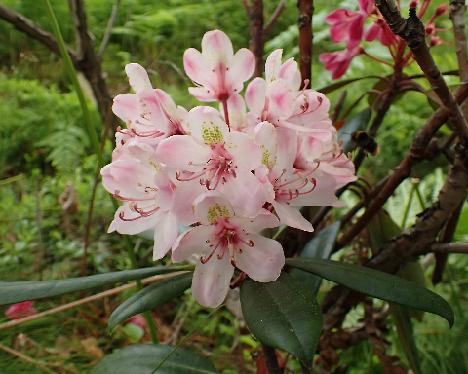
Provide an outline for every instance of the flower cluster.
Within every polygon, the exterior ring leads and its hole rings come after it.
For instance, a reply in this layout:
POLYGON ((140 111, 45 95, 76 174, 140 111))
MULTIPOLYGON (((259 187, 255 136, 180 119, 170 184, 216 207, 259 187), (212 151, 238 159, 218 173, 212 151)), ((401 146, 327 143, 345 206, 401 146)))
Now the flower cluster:
POLYGON ((230 40, 222 31, 215 30, 205 33, 202 42, 202 53, 195 49, 186 50, 183 59, 185 71, 196 85, 188 91, 201 101, 214 102, 215 106, 198 106, 188 111, 175 103, 166 92, 152 87, 146 72, 140 65, 133 63, 126 66, 126 72, 135 93, 118 95, 114 100, 113 111, 128 127, 117 131, 112 163, 101 169, 104 187, 122 202, 109 228, 122 234, 135 234, 154 228, 154 260, 161 259, 172 249, 172 261, 184 261, 196 255, 197 261, 192 283, 193 296, 203 305, 213 307, 223 302, 236 268, 256 281, 266 282, 277 280, 286 260, 281 243, 261 235, 262 230, 276 227, 282 224, 312 232, 312 225, 300 213, 301 206, 335 206, 339 204, 334 191, 355 179, 353 164, 341 150, 328 113, 330 103, 324 95, 310 89, 301 89, 301 77, 294 59, 282 60, 282 50, 276 50, 265 61, 265 78, 255 78, 247 86, 244 97, 240 94, 246 81, 251 78, 254 70, 254 57, 248 49, 241 49, 235 53, 230 40))
MULTIPOLYGON (((374 4, 374 0, 359 0, 359 10, 355 11, 344 9, 338 9, 329 14, 326 19, 327 23, 331 26, 330 31, 332 43, 346 43, 346 50, 320 54, 320 60, 332 74, 332 79, 337 79, 345 74, 353 58, 363 54, 378 60, 379 62, 388 63, 384 60, 379 60, 367 52, 362 45, 363 40, 369 42, 377 40, 384 46, 387 47, 395 64, 399 64, 406 67, 411 61, 411 54, 404 56, 404 50, 405 44, 399 37, 395 36, 377 9, 374 4), (365 24, 369 21, 371 23, 366 29, 365 24)), ((437 7, 427 23, 425 31, 431 46, 442 44, 442 40, 436 33, 445 30, 435 26, 435 20, 444 14, 448 12, 448 6, 444 4, 437 7)), ((417 16, 421 18, 425 15, 432 0, 423 0, 417 16)), ((418 2, 414 0, 410 2, 410 8, 416 8, 418 2)))

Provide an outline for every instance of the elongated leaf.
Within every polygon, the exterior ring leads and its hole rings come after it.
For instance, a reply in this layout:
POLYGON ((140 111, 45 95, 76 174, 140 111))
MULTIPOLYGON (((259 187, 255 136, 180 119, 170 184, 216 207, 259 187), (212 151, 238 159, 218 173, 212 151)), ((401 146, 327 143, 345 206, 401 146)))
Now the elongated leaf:
POLYGON ((390 304, 390 309, 395 321, 395 324, 397 328, 397 332, 400 342, 411 367, 411 368, 415 374, 422 374, 421 370, 419 356, 414 337, 412 324, 408 308, 407 307, 395 304, 390 304))
POLYGON ((454 320, 453 312, 450 306, 442 297, 427 289, 393 275, 374 270, 366 267, 353 265, 329 260, 317 259, 290 258, 285 262, 289 265, 307 271, 329 280, 346 286, 350 288, 363 293, 380 299, 436 314, 446 319, 452 327, 454 320))
POLYGON ((133 316, 154 308, 176 297, 184 292, 190 286, 193 274, 191 271, 190 273, 182 274, 166 280, 155 283, 144 288, 118 306, 113 312, 109 318, 108 324, 108 328, 112 329, 118 324, 133 316))
POLYGON ((350 152, 355 149, 356 145, 352 140, 351 136, 353 132, 366 129, 366 128, 371 116, 371 110, 368 108, 360 112, 355 115, 348 120, 338 132, 338 138, 342 145, 343 151, 346 153, 350 152))
MULTIPOLYGON (((90 374, 151 374, 161 361, 172 351, 173 347, 166 345, 133 345, 120 350, 105 357, 91 370, 90 374)), ((174 353, 170 355, 161 367, 157 370, 157 374, 215 374, 216 370, 212 364, 208 359, 189 350, 184 348, 178 348, 174 353)))
MULTIPOLYGON (((341 223, 337 221, 319 232, 316 236, 305 245, 299 256, 302 258, 318 258, 327 259, 331 256, 334 245, 341 223)), ((319 290, 322 278, 305 271, 297 269, 293 269, 290 274, 300 280, 305 284, 307 284, 309 288, 315 296, 319 290)))
POLYGON ((144 278, 155 275, 169 273, 189 269, 184 266, 159 266, 139 269, 107 273, 84 277, 61 280, 41 281, 24 281, 0 282, 0 305, 10 304, 28 300, 32 300, 56 296, 67 293, 89 289, 119 282, 126 282, 144 278))
POLYGON ((305 363, 311 363, 320 335, 322 324, 322 316, 318 305, 310 289, 288 274, 283 273, 277 281, 265 283, 248 280, 242 284, 240 296, 243 315, 250 330, 260 341, 269 346, 282 349, 296 356, 305 363))
POLYGON ((361 77, 342 80, 323 87, 317 90, 317 91, 322 93, 324 94, 328 94, 338 89, 346 86, 352 83, 363 80, 372 79, 381 79, 381 77, 373 75, 368 75, 370 76, 365 76, 361 77))

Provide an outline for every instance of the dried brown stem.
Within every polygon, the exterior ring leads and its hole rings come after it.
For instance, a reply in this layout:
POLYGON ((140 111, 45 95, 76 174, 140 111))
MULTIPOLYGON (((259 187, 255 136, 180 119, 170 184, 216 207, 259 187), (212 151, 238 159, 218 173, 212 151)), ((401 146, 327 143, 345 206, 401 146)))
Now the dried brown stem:
POLYGON ((312 49, 313 43, 312 20, 314 8, 313 4, 313 0, 297 0, 298 13, 299 43, 299 64, 303 85, 306 80, 309 83, 304 87, 310 88, 312 84, 312 49))
POLYGON ((430 249, 431 252, 438 253, 448 254, 449 253, 468 253, 468 243, 436 243, 438 244, 433 244, 430 249))
POLYGON ((0 350, 1 350, 11 355, 16 357, 22 361, 36 366, 39 368, 43 371, 51 374, 55 374, 53 373, 55 372, 48 368, 46 364, 31 357, 11 348, 6 346, 2 344, 0 344, 0 350))
POLYGON ((265 361, 268 371, 269 374, 282 374, 283 370, 279 367, 276 355, 275 349, 266 345, 262 344, 262 349, 265 359, 265 361))

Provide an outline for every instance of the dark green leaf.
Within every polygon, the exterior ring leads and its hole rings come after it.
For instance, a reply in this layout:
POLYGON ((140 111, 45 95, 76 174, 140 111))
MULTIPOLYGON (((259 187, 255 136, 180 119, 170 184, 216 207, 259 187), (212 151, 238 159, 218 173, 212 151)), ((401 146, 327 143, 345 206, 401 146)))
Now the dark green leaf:
POLYGON ((342 147, 344 152, 347 153, 351 151, 356 147, 355 143, 351 140, 351 136, 353 132, 366 129, 366 128, 371 116, 371 109, 367 108, 357 114, 349 119, 338 132, 338 138, 341 143, 342 141, 342 147))
MULTIPOLYGON (((306 244, 300 254, 300 258, 319 258, 328 259, 332 253, 337 234, 338 234, 341 222, 337 221, 319 232, 315 237, 306 244)), ((292 275, 307 285, 314 295, 318 292, 322 279, 322 278, 305 271, 297 269, 293 269, 291 272, 292 275)))
POLYGON ((420 362, 418 352, 415 341, 414 337, 412 324, 408 308, 404 306, 402 306, 395 304, 390 304, 390 309, 393 316, 395 320, 395 324, 397 328, 397 332, 400 342, 411 367, 411 368, 415 374, 421 374, 420 362))
POLYGON ((190 286, 193 274, 192 272, 183 274, 155 283, 144 288, 118 306, 109 317, 108 324, 109 329, 113 329, 118 324, 133 316, 154 308, 176 297, 185 291, 190 286))
POLYGON ((322 324, 322 316, 318 305, 310 289, 288 274, 283 273, 277 281, 265 283, 248 280, 242 284, 240 296, 243 315, 249 328, 255 337, 266 345, 284 350, 296 356, 305 363, 311 363, 320 335, 322 324))
MULTIPOLYGON (((151 345, 133 345, 117 351, 105 357, 91 370, 91 374, 152 374, 158 365, 174 348, 167 345, 151 345)), ((215 374, 216 372, 212 364, 208 359, 189 350, 184 348, 178 348, 174 353, 170 355, 161 367, 157 370, 157 374, 215 374)))
POLYGON ((370 76, 365 76, 361 77, 342 80, 323 87, 317 90, 317 91, 322 93, 324 94, 328 94, 338 89, 348 85, 355 82, 368 79, 380 79, 381 77, 373 75, 368 75, 370 76))
POLYGON ((289 265, 307 271, 329 280, 346 286, 350 288, 363 293, 380 299, 436 314, 448 320, 451 327, 453 325, 454 317, 453 312, 450 306, 442 297, 427 289, 393 275, 374 270, 367 267, 353 265, 329 260, 317 259, 290 258, 285 262, 289 265))
POLYGON ((98 287, 119 282, 126 282, 144 278, 155 275, 169 273, 183 270, 187 270, 187 266, 160 266, 153 267, 94 275, 92 276, 52 281, 24 281, 0 282, 0 305, 10 304, 28 300, 32 300, 51 297, 71 292, 79 291, 98 287))

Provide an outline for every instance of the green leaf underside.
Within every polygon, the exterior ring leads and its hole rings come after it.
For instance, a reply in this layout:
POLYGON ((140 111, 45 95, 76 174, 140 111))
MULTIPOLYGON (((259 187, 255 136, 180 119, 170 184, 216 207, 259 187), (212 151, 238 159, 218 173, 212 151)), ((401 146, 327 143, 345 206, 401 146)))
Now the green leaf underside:
MULTIPOLYGON (((141 345, 133 345, 117 351, 105 357, 91 370, 90 374, 151 374, 158 365, 160 361, 166 357, 168 353, 172 352, 173 347, 168 345, 159 345, 143 344, 141 345)), ((190 350, 183 348, 178 348, 164 363, 157 371, 158 374, 215 374, 216 370, 210 361, 206 358, 190 350)))
POLYGON ((342 148, 344 153, 350 152, 356 148, 356 144, 352 141, 351 136, 353 132, 366 129, 371 116, 371 110, 368 108, 366 108, 349 119, 338 132, 338 139, 342 144, 342 148))
POLYGON ((166 273, 187 270, 188 268, 184 266, 160 266, 138 269, 107 273, 84 277, 60 280, 42 281, 24 281, 0 282, 0 305, 5 305, 28 300, 33 300, 61 295, 67 293, 89 289, 119 282, 126 282, 166 273))
POLYGON ((144 288, 118 306, 113 312, 109 318, 108 323, 108 328, 112 329, 118 324, 133 316, 154 308, 182 294, 186 289, 190 287, 193 274, 192 272, 183 274, 155 283, 144 288))
MULTIPOLYGON (((300 254, 300 258, 319 258, 328 259, 332 252, 337 234, 338 234, 341 222, 337 221, 319 232, 315 237, 306 244, 300 254)), ((321 284, 322 278, 305 271, 297 269, 292 269, 291 275, 308 285, 314 294, 317 294, 321 284)))
POLYGON ((264 283, 247 280, 241 285, 241 303, 243 315, 250 330, 256 338, 266 345, 284 350, 296 356, 302 361, 311 364, 319 339, 322 326, 322 316, 318 305, 310 289, 287 273, 283 273, 277 281, 264 283))
POLYGON ((411 307, 438 315, 446 319, 452 327, 454 320, 453 312, 449 304, 441 297, 432 291, 396 276, 375 270, 362 266, 358 266, 329 260, 317 259, 310 259, 293 258, 285 260, 287 264, 293 267, 308 271, 321 277, 348 287, 359 292, 387 301, 411 307))

